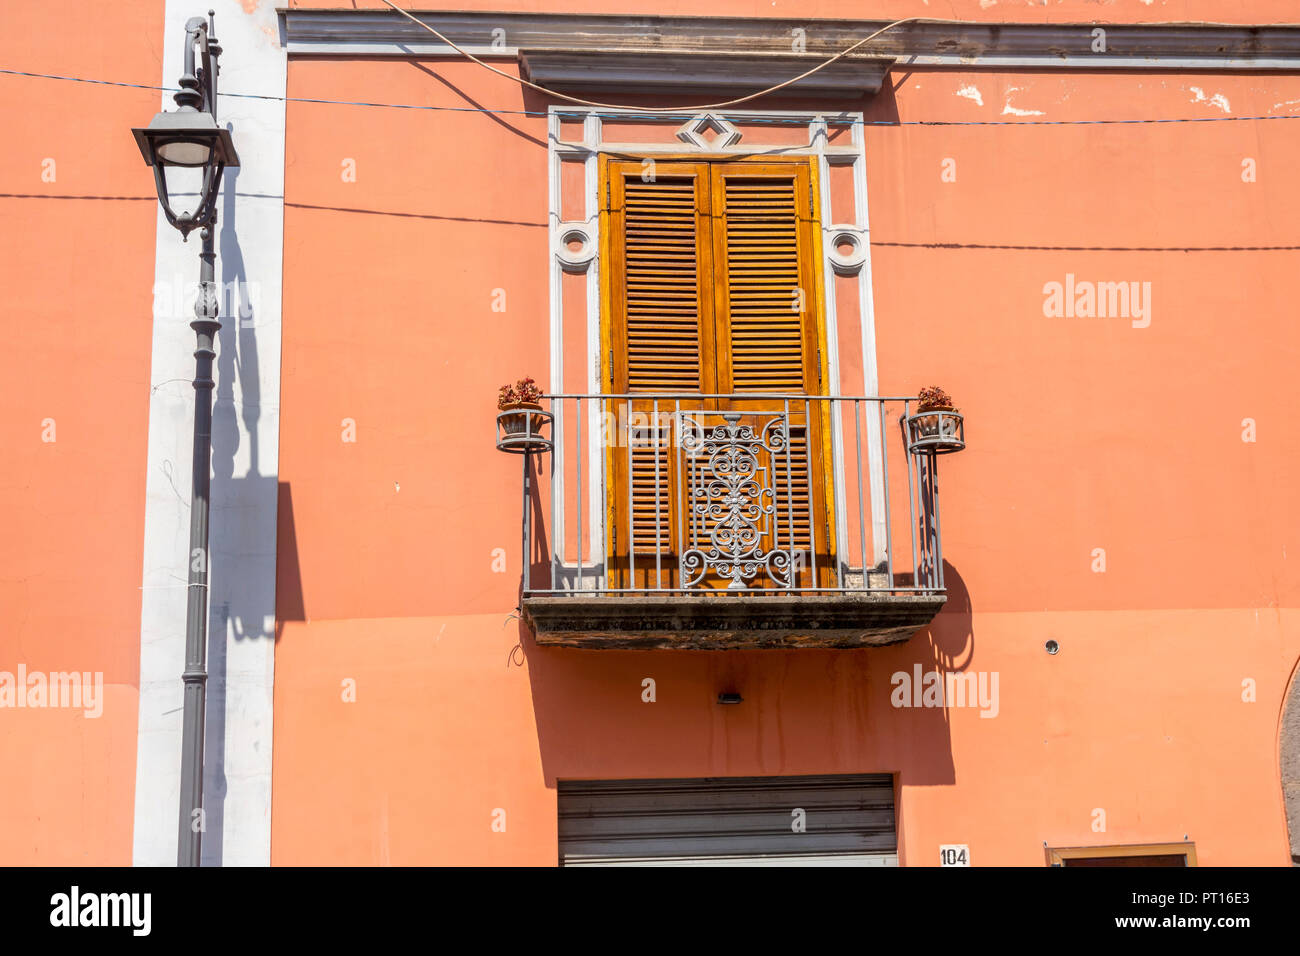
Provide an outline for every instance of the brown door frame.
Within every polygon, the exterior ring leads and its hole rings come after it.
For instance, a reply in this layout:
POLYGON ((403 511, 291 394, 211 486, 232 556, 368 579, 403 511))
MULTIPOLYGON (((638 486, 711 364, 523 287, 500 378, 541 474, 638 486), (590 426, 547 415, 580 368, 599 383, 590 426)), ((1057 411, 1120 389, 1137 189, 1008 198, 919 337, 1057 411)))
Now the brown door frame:
MULTIPOLYGON (((628 391, 625 330, 612 320, 615 314, 625 314, 625 285, 612 280, 625 269, 625 235, 614 236, 612 209, 622 208, 623 177, 612 172, 617 167, 653 161, 656 175, 679 176, 705 166, 709 171, 705 189, 697 188, 697 260, 713 279, 718 278, 717 241, 711 220, 716 201, 713 168, 731 166, 742 175, 745 166, 788 164, 807 170, 808 218, 799 217, 809 258, 807 296, 808 332, 804 350, 805 382, 817 381, 816 388, 804 387, 808 395, 825 395, 829 376, 826 328, 819 169, 815 156, 799 155, 655 154, 603 153, 598 156, 598 195, 606 199, 600 210, 600 334, 601 380, 613 395, 628 391), (711 246, 701 255, 701 246, 711 246)), ((813 478, 813 499, 810 503, 810 538, 817 555, 817 580, 801 586, 830 587, 837 548, 830 402, 816 400, 808 404, 815 422, 808 430, 808 465, 813 478)), ((620 587, 629 587, 626 557, 621 558, 617 532, 620 517, 630 529, 632 517, 619 490, 627 485, 627 448, 606 440, 605 545, 611 575, 620 587)), ((720 366, 712 352, 707 363, 702 348, 700 359, 701 391, 723 393, 717 370, 720 366)), ((713 281, 713 289, 700 291, 713 297, 714 342, 721 341, 715 331, 726 301, 726 282, 713 281)), ((680 539, 676 504, 666 501, 669 549, 680 539)), ((663 572, 664 587, 677 588, 676 566, 663 572)), ((620 407, 608 408, 617 423, 620 407)), ((673 413, 660 402, 660 416, 673 413)), ((649 399, 643 403, 648 416, 653 411, 649 399)), ((637 562, 637 577, 641 579, 644 568, 637 562)), ((671 445, 666 454, 673 458, 671 445)))
POLYGON ((1191 841, 1174 843, 1133 845, 1112 845, 1084 847, 1045 847, 1048 866, 1066 866, 1068 860, 1087 859, 1087 860, 1112 859, 1116 860, 1116 865, 1123 865, 1119 860, 1132 857, 1149 857, 1180 856, 1184 858, 1184 865, 1190 867, 1197 866, 1195 846, 1191 841))

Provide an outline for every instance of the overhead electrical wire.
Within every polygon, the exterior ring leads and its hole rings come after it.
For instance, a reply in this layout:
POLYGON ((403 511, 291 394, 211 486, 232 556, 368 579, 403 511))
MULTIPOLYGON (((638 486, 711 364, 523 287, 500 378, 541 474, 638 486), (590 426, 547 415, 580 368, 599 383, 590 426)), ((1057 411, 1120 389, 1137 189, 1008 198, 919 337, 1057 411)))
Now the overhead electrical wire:
POLYGON ((922 17, 912 17, 895 20, 801 74, 783 82, 752 94, 722 102, 684 107, 643 107, 595 102, 550 90, 521 77, 509 74, 490 65, 459 46, 435 29, 389 0, 381 0, 389 7, 435 36, 464 57, 498 75, 545 94, 579 105, 597 108, 614 109, 646 113, 675 113, 683 110, 698 111, 720 109, 741 104, 783 89, 823 69, 889 30, 902 24, 930 19, 922 17))
MULTIPOLYGON (((828 123, 834 126, 1010 126, 1128 125, 1139 124, 1232 122, 1300 119, 1300 114, 1295 114, 1071 120, 876 120, 840 117, 831 110, 824 113, 828 123)), ((551 115, 579 118, 590 113, 558 110, 553 114, 547 110, 465 107, 356 101, 221 91, 220 97, 326 105, 442 112, 463 112, 490 115, 544 117, 551 115)), ((180 88, 96 78, 79 77, 0 68, 0 75, 5 75, 175 93, 180 88)), ((795 117, 743 117, 746 124, 769 124, 792 123, 803 125, 808 120, 795 117)), ((692 119, 699 115, 679 106, 676 114, 664 114, 662 118, 692 119)), ((616 119, 627 119, 625 114, 597 114, 593 115, 616 119)))
MULTIPOLYGON (((715 103, 668 107, 649 107, 597 102, 554 91, 492 66, 390 0, 380 0, 394 11, 428 32, 461 56, 497 75, 550 97, 594 109, 619 110, 609 118, 623 118, 630 112, 690 120, 700 112, 728 108, 772 94, 822 70, 884 33, 903 24, 921 22, 966 25, 981 25, 971 21, 923 17, 902 18, 891 22, 804 72, 783 82, 751 94, 715 103)), ((879 126, 1043 126, 1229 122, 1298 119, 1300 114, 1076 120, 877 120, 838 118, 828 111, 825 119, 834 126, 870 125, 879 126)), ((352 101, 249 93, 223 92, 220 96, 271 101, 377 108, 481 113, 487 115, 516 115, 542 117, 553 115, 581 117, 589 114, 576 112, 500 109, 352 101)), ((92 78, 66 76, 0 68, 0 75, 10 75, 169 92, 176 92, 178 88, 92 78)), ((745 117, 745 123, 805 123, 805 119, 788 117, 745 117)), ((1194 26, 1222 26, 1226 25, 1197 21, 1194 26)))

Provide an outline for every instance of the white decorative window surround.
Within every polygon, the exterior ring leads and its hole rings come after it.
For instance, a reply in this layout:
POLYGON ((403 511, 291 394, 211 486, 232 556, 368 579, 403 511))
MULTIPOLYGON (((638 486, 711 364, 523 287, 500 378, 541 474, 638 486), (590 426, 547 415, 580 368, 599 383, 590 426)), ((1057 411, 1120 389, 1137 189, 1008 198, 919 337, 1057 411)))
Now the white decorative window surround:
MULTIPOLYGON (((575 316, 565 314, 564 273, 585 275, 585 374, 580 390, 590 394, 602 392, 601 315, 601 250, 598 157, 603 151, 629 157, 698 153, 700 157, 736 155, 798 155, 815 157, 819 168, 819 206, 824 262, 825 343, 829 373, 828 395, 842 396, 838 328, 843 315, 836 306, 835 276, 856 276, 863 382, 861 395, 878 394, 871 277, 863 118, 860 112, 758 111, 734 110, 654 116, 627 110, 551 107, 548 121, 549 222, 552 257, 550 284, 550 390, 559 393, 579 390, 565 370, 565 334, 574 335, 575 316), (853 222, 834 224, 833 208, 846 208, 845 197, 833 196, 831 166, 851 168, 853 222), (565 176, 566 163, 583 165, 581 177, 565 176), (563 210, 581 207, 583 219, 564 218, 563 210), (571 194, 580 181, 581 198, 571 194)), ((582 523, 590 531, 589 546, 580 548, 585 589, 597 587, 598 570, 603 562, 605 503, 598 402, 587 402, 581 432, 587 466, 582 495, 587 511, 582 523)), ((554 424, 556 460, 552 475, 553 562, 556 588, 576 587, 579 556, 560 529, 565 529, 564 415, 557 414, 554 424)), ((868 418, 866 428, 870 467, 870 492, 875 561, 882 560, 885 526, 880 424, 868 418)), ((842 429, 838 404, 832 416, 834 486, 837 541, 847 541, 842 429)))

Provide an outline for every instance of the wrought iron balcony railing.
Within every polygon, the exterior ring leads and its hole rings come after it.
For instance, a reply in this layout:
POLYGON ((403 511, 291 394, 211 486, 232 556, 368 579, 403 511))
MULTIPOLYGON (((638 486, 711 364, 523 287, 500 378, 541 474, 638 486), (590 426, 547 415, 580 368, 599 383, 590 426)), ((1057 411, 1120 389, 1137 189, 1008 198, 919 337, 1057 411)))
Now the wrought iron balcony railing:
POLYGON ((800 632, 838 633, 848 643, 885 643, 924 625, 943 602, 944 588, 936 456, 965 446, 961 416, 951 411, 915 412, 916 399, 768 394, 562 394, 543 396, 541 411, 503 413, 498 444, 504 449, 551 452, 524 455, 523 610, 540 635, 567 634, 555 643, 586 643, 582 634, 599 635, 600 646, 697 646, 663 634, 707 631, 698 646, 787 645, 800 632), (733 632, 766 637, 719 645, 716 636, 733 632))

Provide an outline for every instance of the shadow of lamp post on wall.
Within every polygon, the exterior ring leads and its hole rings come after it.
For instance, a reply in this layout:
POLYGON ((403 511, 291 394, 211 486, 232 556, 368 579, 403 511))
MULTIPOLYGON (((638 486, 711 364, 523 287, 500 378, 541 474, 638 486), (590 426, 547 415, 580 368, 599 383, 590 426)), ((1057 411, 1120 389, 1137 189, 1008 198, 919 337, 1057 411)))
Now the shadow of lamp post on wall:
POLYGON ((158 113, 147 127, 132 130, 146 163, 153 168, 158 197, 167 221, 180 232, 184 242, 195 228, 201 231, 200 282, 192 327, 197 335, 193 435, 193 458, 185 664, 183 730, 177 866, 199 866, 202 834, 202 795, 208 599, 208 535, 213 377, 216 332, 221 328, 215 278, 215 230, 218 194, 224 170, 240 165, 230 132, 217 124, 217 81, 221 48, 215 36, 214 11, 209 10, 209 18, 193 17, 185 25, 184 72, 174 97, 178 110, 158 113), (193 211, 174 211, 171 197, 178 192, 175 180, 169 187, 168 175, 178 170, 193 170, 202 174, 197 206, 193 211))

